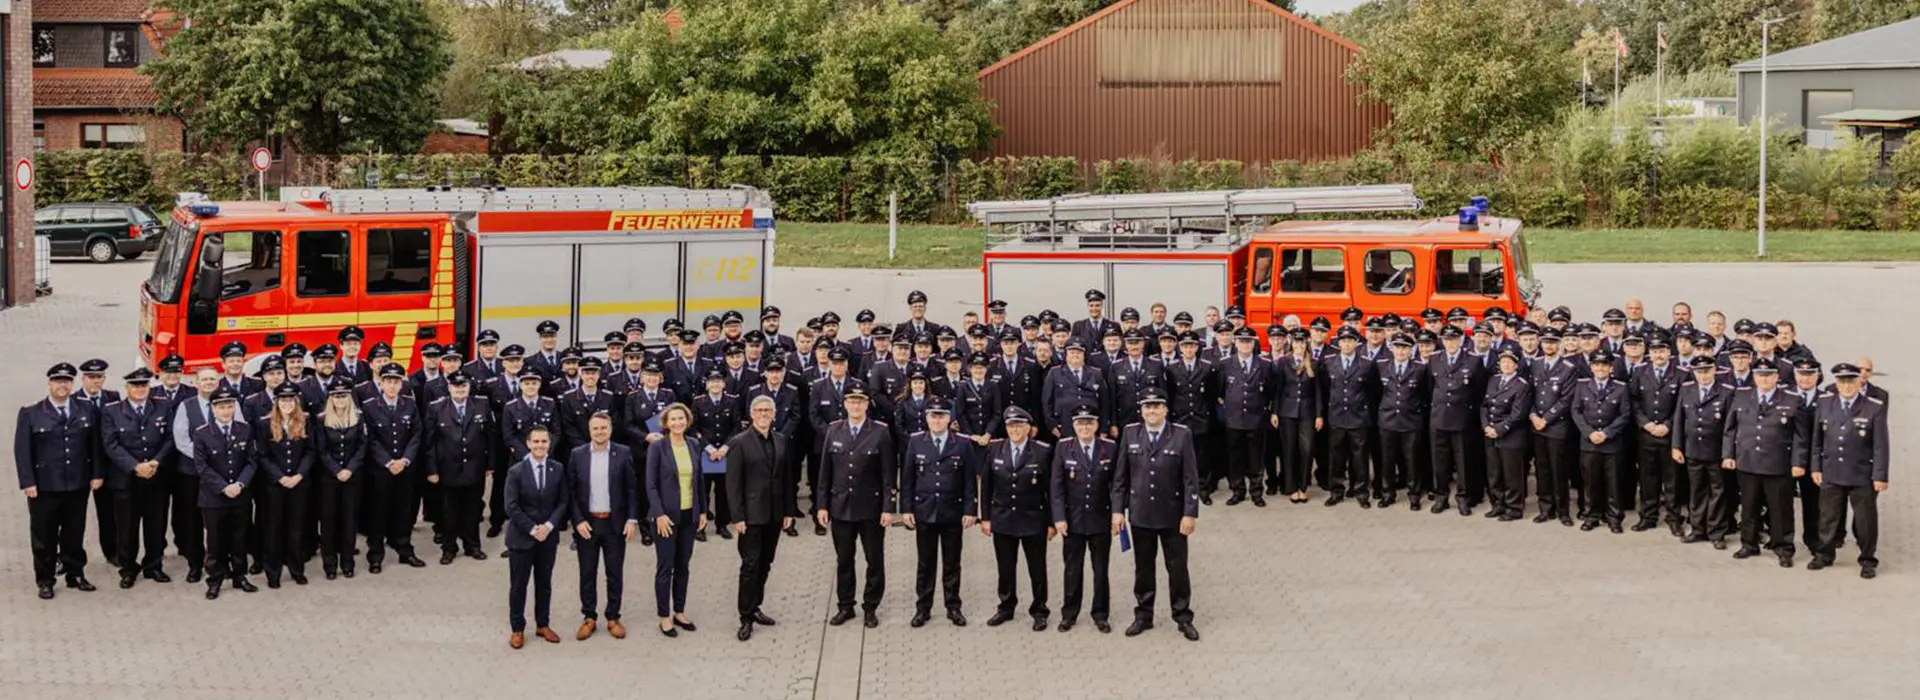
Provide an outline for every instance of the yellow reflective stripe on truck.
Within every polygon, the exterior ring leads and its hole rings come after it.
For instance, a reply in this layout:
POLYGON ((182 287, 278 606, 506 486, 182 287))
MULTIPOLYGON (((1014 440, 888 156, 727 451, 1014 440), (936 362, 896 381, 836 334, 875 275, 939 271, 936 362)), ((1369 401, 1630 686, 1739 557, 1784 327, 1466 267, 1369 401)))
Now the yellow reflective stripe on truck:
MULTIPOLYGON (((675 302, 669 300, 614 302, 582 304, 579 308, 580 316, 612 316, 669 313, 676 312, 675 302)), ((570 316, 573 308, 566 304, 483 307, 480 313, 485 320, 530 319, 558 319, 570 316)), ((759 307, 759 297, 719 298, 690 299, 687 303, 687 313, 759 307)))
POLYGON ((335 329, 349 325, 380 326, 403 323, 433 323, 453 320, 452 308, 407 310, 246 316, 223 317, 220 322, 224 330, 284 330, 335 329))

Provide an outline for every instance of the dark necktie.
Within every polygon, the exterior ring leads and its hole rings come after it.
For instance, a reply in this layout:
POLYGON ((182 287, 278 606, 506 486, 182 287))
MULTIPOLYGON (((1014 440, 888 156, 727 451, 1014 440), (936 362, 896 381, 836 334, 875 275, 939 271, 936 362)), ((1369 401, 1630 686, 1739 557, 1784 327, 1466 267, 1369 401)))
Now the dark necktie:
POLYGON ((1084 451, 1088 460, 1090 465, 1094 460, 1094 448, 1092 444, 1084 445, 1084 451))
POLYGON ((68 411, 66 406, 61 406, 56 409, 58 413, 60 418, 64 423, 68 418, 68 411))
POLYGON ((464 423, 466 414, 464 405, 456 405, 456 421, 464 423))
POLYGON ((546 468, 544 461, 537 464, 534 471, 536 483, 536 490, 544 490, 544 477, 546 468))

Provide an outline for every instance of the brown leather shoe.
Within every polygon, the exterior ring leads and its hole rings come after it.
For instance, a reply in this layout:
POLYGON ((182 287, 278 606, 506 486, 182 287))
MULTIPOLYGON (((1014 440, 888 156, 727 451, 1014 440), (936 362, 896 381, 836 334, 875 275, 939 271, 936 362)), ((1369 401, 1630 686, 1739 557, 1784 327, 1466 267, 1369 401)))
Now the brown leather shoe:
POLYGON ((624 639, 626 636, 626 630, 623 624, 618 620, 610 620, 607 624, 607 628, 610 635, 616 639, 624 639))
POLYGON ((582 622, 577 631, 576 636, 576 640, 583 641, 591 637, 595 633, 596 627, 596 621, 593 619, 587 619, 582 622))
POLYGON ((523 648, 525 641, 525 636, 523 632, 514 632, 510 634, 509 642, 510 648, 517 650, 523 648))
POLYGON ((547 642, 556 644, 561 641, 559 635, 549 628, 545 627, 541 627, 536 630, 536 635, 547 642))

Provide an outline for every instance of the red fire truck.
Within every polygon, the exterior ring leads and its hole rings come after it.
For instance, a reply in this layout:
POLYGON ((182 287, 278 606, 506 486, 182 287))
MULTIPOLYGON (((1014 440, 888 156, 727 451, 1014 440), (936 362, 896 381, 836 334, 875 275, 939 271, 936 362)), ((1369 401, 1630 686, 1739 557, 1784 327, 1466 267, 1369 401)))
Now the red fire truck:
POLYGON ((1018 309, 1055 309, 1073 318, 1089 288, 1104 291, 1110 308, 1135 307, 1144 312, 1155 301, 1198 316, 1205 307, 1241 306, 1256 329, 1296 314, 1303 323, 1322 315, 1335 322, 1349 305, 1371 314, 1417 315, 1426 308, 1463 307, 1477 317, 1494 307, 1523 315, 1539 299, 1542 284, 1532 275, 1519 219, 1488 217, 1486 199, 1476 198, 1452 217, 1394 220, 1287 220, 1302 215, 1412 211, 1423 207, 1410 184, 1109 195, 1069 195, 1052 199, 975 202, 968 210, 988 231, 983 266, 985 300, 999 299, 1018 309))
POLYGON ((638 316, 657 337, 665 320, 738 310, 752 318, 762 304, 774 248, 773 205, 764 192, 746 187, 718 190, 623 188, 443 188, 379 190, 288 188, 282 202, 215 202, 184 195, 159 248, 152 275, 142 286, 139 350, 148 367, 171 352, 186 357, 190 368, 217 365, 220 347, 237 339, 256 357, 297 341, 310 347, 334 341, 340 327, 358 325, 369 343, 389 342, 399 363, 414 367, 416 347, 432 341, 469 350, 473 336, 482 327, 497 330, 504 341, 536 347, 535 325, 550 318, 561 325, 561 345, 589 340, 638 316))

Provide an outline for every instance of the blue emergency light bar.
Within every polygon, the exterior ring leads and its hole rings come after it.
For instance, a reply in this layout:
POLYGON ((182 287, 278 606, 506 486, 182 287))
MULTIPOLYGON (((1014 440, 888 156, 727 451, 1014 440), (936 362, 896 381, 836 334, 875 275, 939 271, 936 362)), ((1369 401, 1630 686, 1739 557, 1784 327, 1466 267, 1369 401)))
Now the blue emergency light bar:
POLYGON ((1477 210, 1479 214, 1484 215, 1490 211, 1490 201, 1488 197, 1479 195, 1470 196, 1469 204, 1477 210))
POLYGON ((1475 231, 1479 230, 1479 226, 1478 222, 1480 211, 1477 207, 1471 206, 1466 206, 1458 208, 1458 220, 1459 230, 1464 231, 1475 231))
POLYGON ((218 216, 220 210, 218 205, 210 202, 202 202, 188 205, 187 208, 192 215, 202 218, 206 218, 218 216))

